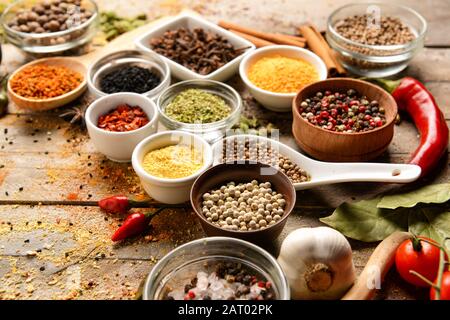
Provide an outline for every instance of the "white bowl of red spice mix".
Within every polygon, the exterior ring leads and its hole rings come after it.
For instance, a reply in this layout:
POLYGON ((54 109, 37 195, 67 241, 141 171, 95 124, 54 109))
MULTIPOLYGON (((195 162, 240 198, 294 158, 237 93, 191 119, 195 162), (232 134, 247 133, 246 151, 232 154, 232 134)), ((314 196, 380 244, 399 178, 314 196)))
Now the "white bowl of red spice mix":
POLYGON ((292 108, 292 102, 297 92, 307 85, 327 78, 327 69, 325 63, 315 54, 308 50, 297 47, 284 45, 275 45, 261 48, 247 55, 243 60, 240 66, 240 75, 253 97, 261 104, 268 109, 277 112, 289 112, 292 108))
POLYGON ((138 144, 133 153, 132 162, 133 167, 140 179, 144 189, 153 199, 166 204, 177 204, 185 202, 189 200, 191 187, 198 176, 204 172, 212 165, 213 159, 212 149, 208 142, 199 135, 180 131, 165 131, 152 135, 138 144))
POLYGON ((136 145, 144 139, 157 131, 158 117, 158 113, 155 103, 149 98, 139 94, 133 93, 117 93, 102 97, 91 104, 86 111, 86 124, 89 135, 97 150, 113 161, 120 162, 129 162, 136 145))

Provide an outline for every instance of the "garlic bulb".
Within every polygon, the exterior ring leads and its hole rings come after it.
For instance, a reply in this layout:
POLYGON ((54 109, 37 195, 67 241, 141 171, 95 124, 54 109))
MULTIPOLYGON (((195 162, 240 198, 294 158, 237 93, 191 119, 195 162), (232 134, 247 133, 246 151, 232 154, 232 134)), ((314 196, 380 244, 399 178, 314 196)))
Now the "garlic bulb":
POLYGON ((350 244, 344 236, 339 232, 333 229, 326 227, 320 227, 316 228, 301 228, 296 230, 289 234, 282 244, 278 260, 288 280, 291 290, 291 298, 299 300, 325 300, 340 299, 352 285, 356 278, 355 270, 352 258, 352 252, 350 244))

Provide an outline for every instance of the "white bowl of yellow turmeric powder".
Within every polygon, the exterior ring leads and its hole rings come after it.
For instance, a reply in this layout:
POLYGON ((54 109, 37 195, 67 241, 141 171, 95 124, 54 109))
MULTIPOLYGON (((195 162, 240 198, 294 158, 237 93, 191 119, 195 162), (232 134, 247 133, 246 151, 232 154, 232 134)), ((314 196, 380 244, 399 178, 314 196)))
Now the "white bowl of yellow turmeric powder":
POLYGON ((269 110, 280 112, 289 112, 292 108, 292 102, 296 94, 305 86, 318 81, 327 79, 327 69, 325 63, 315 54, 308 50, 293 46, 279 45, 260 48, 245 57, 240 66, 240 75, 250 92, 257 101, 269 110))
POLYGON ((150 197, 160 202, 168 204, 177 204, 185 202, 189 200, 190 190, 197 177, 205 171, 212 165, 213 157, 212 149, 205 139, 198 135, 180 131, 166 131, 152 135, 137 145, 133 153, 132 160, 132 164, 135 171, 139 177, 144 188, 150 197))

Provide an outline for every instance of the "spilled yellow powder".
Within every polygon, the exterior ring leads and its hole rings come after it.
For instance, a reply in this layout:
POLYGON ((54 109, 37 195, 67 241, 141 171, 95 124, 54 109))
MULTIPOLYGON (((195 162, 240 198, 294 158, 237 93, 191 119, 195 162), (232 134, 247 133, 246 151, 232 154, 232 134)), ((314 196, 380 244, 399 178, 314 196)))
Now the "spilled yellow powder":
POLYGON ((305 86, 313 82, 318 80, 318 73, 314 66, 307 62, 301 59, 285 57, 280 55, 275 55, 273 56, 267 56, 260 59, 251 66, 248 73, 248 77, 252 83, 261 89, 277 93, 295 93, 305 86))
POLYGON ((191 175, 198 171, 203 165, 203 160, 202 153, 194 149, 194 147, 185 145, 174 145, 151 151, 146 154, 143 160, 143 169, 149 174, 156 177, 174 179, 186 177, 191 175))

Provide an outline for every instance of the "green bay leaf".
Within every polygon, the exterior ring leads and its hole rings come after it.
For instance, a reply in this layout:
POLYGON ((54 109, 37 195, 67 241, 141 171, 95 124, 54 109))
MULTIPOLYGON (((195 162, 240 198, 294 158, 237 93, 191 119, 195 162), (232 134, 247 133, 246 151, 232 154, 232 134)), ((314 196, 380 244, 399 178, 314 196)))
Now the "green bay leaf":
POLYGON ((433 206, 431 207, 421 207, 410 209, 410 213, 408 219, 408 224, 409 232, 418 235, 428 237, 440 243, 442 243, 444 239, 450 237, 450 209, 439 206, 433 206))
POLYGON ((400 208, 400 207, 409 208, 415 207, 419 203, 431 204, 432 203, 437 204, 444 203, 450 200, 450 183, 445 184, 438 184, 426 186, 416 190, 405 193, 399 194, 386 195, 382 197, 381 201, 377 205, 378 208, 393 209, 400 208))
POLYGON ((344 203, 337 208, 331 216, 320 219, 320 221, 339 231, 349 238, 367 242, 381 241, 394 232, 398 230, 405 231, 408 229, 408 215, 409 209, 404 209, 390 210, 377 208, 377 204, 381 201, 381 196, 370 200, 365 200, 353 203, 344 203))

